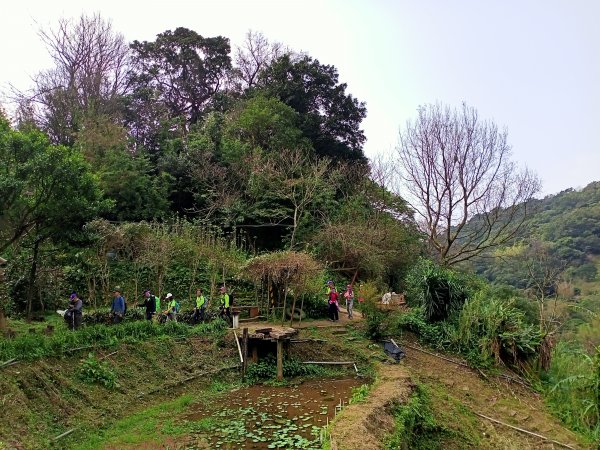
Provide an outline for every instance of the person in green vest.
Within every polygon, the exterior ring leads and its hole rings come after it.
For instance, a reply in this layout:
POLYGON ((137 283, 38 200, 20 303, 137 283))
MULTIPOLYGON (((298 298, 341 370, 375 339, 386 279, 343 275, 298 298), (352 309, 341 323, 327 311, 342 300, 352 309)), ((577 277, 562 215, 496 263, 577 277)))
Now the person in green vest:
POLYGON ((200 321, 204 321, 205 316, 206 300, 205 296, 203 294, 202 289, 198 288, 196 292, 196 299, 193 318, 196 325, 200 321))
POLYGON ((220 287, 220 312, 219 317, 224 319, 226 315, 228 323, 231 323, 230 299, 225 286, 220 287))
POLYGON ((167 302, 167 308, 164 312, 167 316, 167 321, 177 321, 177 317, 176 319, 177 313, 178 305, 175 299, 174 298, 172 293, 168 293, 165 298, 167 302))

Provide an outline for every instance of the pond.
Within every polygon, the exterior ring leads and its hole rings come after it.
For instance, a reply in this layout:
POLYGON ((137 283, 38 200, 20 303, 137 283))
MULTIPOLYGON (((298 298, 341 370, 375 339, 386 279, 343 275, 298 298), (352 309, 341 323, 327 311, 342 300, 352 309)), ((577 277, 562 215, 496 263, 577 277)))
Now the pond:
POLYGON ((194 405, 187 416, 186 428, 190 431, 185 447, 192 449, 238 449, 251 450, 274 449, 321 449, 320 436, 322 429, 335 415, 340 406, 347 404, 352 394, 352 389, 364 383, 359 378, 347 379, 322 379, 306 381, 298 385, 279 387, 258 385, 233 391, 210 405, 194 405))

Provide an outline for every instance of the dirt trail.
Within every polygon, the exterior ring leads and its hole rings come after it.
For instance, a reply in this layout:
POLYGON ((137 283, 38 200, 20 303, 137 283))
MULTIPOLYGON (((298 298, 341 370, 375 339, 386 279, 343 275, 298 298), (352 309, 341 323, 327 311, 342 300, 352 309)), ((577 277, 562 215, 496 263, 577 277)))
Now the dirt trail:
POLYGON ((378 450, 382 448, 382 443, 386 435, 393 431, 395 422, 391 412, 394 406, 404 402, 410 395, 413 387, 408 371, 399 365, 389 365, 381 364, 378 370, 378 379, 376 384, 370 392, 365 402, 352 404, 343 410, 342 414, 331 428, 331 450, 378 450))

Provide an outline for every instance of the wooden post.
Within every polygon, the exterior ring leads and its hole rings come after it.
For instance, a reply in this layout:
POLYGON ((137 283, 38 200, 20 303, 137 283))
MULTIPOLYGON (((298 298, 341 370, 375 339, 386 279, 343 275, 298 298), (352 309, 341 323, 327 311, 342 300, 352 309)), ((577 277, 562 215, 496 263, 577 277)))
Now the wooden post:
POLYGON ((248 364, 248 328, 244 328, 243 331, 243 364, 242 373, 245 378, 248 364))
POLYGON ((282 379, 283 381, 283 343, 282 339, 278 339, 277 342, 277 380, 281 381, 282 379))
POLYGON ((256 342, 254 342, 254 343, 252 346, 252 360, 254 363, 258 362, 258 348, 256 342))

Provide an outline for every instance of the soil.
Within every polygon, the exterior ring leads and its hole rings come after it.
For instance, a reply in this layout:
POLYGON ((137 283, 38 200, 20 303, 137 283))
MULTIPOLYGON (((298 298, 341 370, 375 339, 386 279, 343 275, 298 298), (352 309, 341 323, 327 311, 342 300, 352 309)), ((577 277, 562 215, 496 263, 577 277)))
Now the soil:
POLYGON ((393 433, 395 422, 392 413, 394 406, 405 401, 412 391, 413 386, 407 370, 399 365, 391 365, 381 364, 378 369, 378 380, 371 390, 366 400, 362 403, 354 403, 345 408, 331 429, 331 450, 377 450, 383 448, 382 443, 387 435, 393 433))

